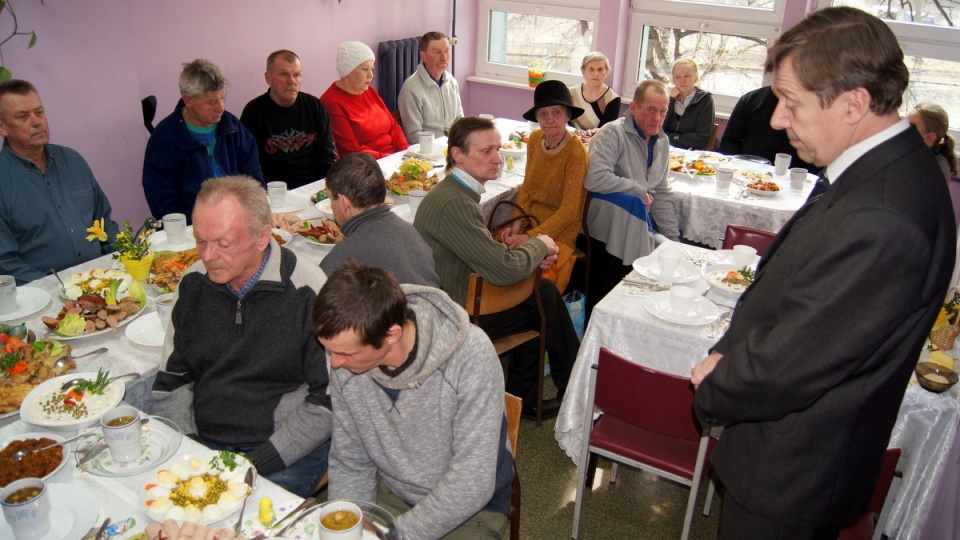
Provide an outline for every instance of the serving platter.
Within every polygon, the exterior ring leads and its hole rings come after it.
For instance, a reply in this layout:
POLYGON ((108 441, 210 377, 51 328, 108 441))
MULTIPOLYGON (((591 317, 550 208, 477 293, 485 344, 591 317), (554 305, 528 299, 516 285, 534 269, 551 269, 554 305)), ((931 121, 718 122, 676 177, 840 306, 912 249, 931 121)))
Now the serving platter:
POLYGON ((116 332, 108 326, 102 329, 87 333, 86 332, 75 336, 67 336, 61 335, 52 330, 47 336, 62 341, 70 341, 83 339, 109 332, 118 333, 120 328, 125 326, 140 316, 146 308, 146 303, 144 303, 137 312, 126 316, 125 318, 117 323, 118 330, 116 332))
POLYGON ((24 399, 20 408, 21 419, 29 424, 45 429, 62 432, 67 431, 75 431, 98 422, 101 416, 114 407, 122 400, 125 390, 125 384, 119 381, 111 383, 105 388, 103 394, 93 396, 88 393, 83 402, 87 407, 87 412, 81 417, 71 417, 67 414, 62 412, 52 413, 44 412, 43 403, 48 401, 62 391, 61 386, 70 379, 81 378, 92 380, 96 379, 98 373, 86 372, 76 372, 52 378, 34 388, 24 399))

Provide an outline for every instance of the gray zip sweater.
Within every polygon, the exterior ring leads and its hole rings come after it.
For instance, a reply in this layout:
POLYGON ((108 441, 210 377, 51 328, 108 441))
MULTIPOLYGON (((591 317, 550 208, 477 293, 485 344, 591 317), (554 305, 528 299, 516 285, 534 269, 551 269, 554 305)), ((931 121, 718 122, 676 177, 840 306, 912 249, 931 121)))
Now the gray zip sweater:
POLYGON ((394 378, 375 368, 358 376, 342 368, 333 370, 330 385, 335 419, 330 461, 329 500, 350 499, 375 502, 378 480, 414 508, 396 519, 404 537, 422 540, 442 537, 482 510, 508 512, 513 471, 504 415, 504 386, 502 370, 492 345, 482 330, 470 324, 465 311, 440 290, 416 285, 402 285, 417 327, 416 355, 412 363, 394 378))
POLYGON ((157 378, 153 388, 154 413, 172 420, 184 431, 230 447, 258 447, 249 456, 263 475, 284 469, 326 441, 332 432, 327 369, 322 350, 311 329, 311 310, 316 294, 327 278, 317 266, 297 261, 296 255, 271 241, 271 254, 257 284, 239 301, 224 285, 211 282, 201 261, 191 267, 179 286, 179 297, 172 314, 157 378))

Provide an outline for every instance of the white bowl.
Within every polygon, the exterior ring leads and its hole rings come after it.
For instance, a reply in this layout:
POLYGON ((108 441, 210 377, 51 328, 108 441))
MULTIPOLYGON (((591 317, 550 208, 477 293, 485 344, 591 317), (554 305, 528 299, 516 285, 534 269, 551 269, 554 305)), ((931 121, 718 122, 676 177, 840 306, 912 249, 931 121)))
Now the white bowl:
POLYGON ((527 156, 527 151, 526 146, 521 149, 513 149, 501 148, 500 150, 502 156, 511 157, 515 159, 527 156))
MULTIPOLYGON (((32 432, 9 437, 0 444, 0 450, 4 449, 11 443, 15 441, 20 441, 30 439, 35 439, 46 438, 51 439, 57 442, 62 442, 66 439, 59 435, 52 433, 46 433, 32 432)), ((65 447, 61 447, 62 451, 62 457, 58 466, 41 479, 51 482, 54 481, 53 477, 62 470, 69 459, 69 450, 65 447)))
POLYGON ((114 382, 107 386, 102 395, 89 396, 83 401, 90 409, 87 414, 81 418, 69 417, 63 414, 52 415, 43 412, 42 403, 61 391, 61 386, 70 379, 83 378, 90 380, 96 380, 97 373, 88 372, 84 373, 73 373, 53 378, 48 380, 34 388, 23 400, 20 410, 21 419, 28 423, 42 428, 60 432, 74 432, 80 429, 97 423, 102 415, 115 407, 122 399, 126 388, 122 381, 114 382))
POLYGON ((271 233, 275 234, 284 240, 285 244, 281 244, 284 245, 289 244, 293 239, 293 235, 288 231, 282 230, 284 229, 273 228, 271 233))
POLYGON ((734 264, 714 264, 703 267, 701 271, 702 276, 712 289, 721 295, 733 298, 738 298, 744 291, 746 287, 741 288, 737 286, 722 282, 722 278, 727 272, 738 270, 741 268, 734 264))
POLYGON ((330 198, 322 200, 316 203, 315 206, 325 218, 331 220, 335 220, 331 205, 330 198))

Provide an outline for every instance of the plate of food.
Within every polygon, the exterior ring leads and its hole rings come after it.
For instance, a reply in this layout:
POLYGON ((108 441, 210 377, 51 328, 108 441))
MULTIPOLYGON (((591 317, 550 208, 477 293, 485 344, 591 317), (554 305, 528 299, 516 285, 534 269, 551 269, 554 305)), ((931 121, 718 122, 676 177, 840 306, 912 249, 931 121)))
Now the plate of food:
POLYGON ((398 171, 393 173, 386 181, 387 190, 397 195, 408 195, 410 191, 418 189, 428 191, 441 180, 438 174, 430 174, 434 167, 431 162, 414 158, 408 158, 401 163, 398 171))
POLYGON ((124 382, 110 381, 109 372, 96 372, 76 373, 51 378, 35 388, 24 398, 20 408, 21 419, 30 424, 55 431, 74 431, 95 424, 104 413, 115 407, 122 400, 125 390, 124 382), (65 391, 62 385, 72 379, 80 379, 65 391))
POLYGON ((525 157, 527 153, 527 145, 525 142, 512 140, 503 143, 501 147, 500 151, 503 156, 512 157, 516 159, 518 158, 525 157))
POLYGON ((141 453, 136 460, 122 463, 114 461, 109 448, 103 438, 102 431, 99 426, 91 426, 80 431, 88 436, 78 442, 74 452, 78 467, 95 475, 114 477, 134 476, 156 468, 170 460, 179 449, 182 441, 182 432, 175 423, 163 417, 142 415, 142 421, 147 422, 142 425, 141 444, 141 453))
POLYGON ((333 506, 344 502, 354 504, 363 512, 362 535, 363 540, 398 540, 401 534, 393 516, 383 508, 373 503, 347 500, 327 502, 307 510, 297 520, 284 534, 285 540, 314 540, 319 537, 320 521, 331 514, 326 511, 333 506))
POLYGON ((701 271, 704 278, 716 292, 724 296, 735 298, 739 297, 749 286, 752 282, 754 278, 754 269, 747 267, 739 268, 735 265, 731 264, 714 264, 705 266, 701 271))
POLYGON ((177 252, 172 251, 158 252, 152 265, 151 272, 147 281, 160 293, 175 292, 183 275, 187 269, 200 259, 199 251, 195 247, 177 252))
POLYGON ((273 238, 274 238, 280 246, 285 245, 293 240, 293 235, 289 232, 283 229, 278 228, 274 228, 271 233, 273 238))
POLYGON ((44 338, 25 346, 15 345, 11 347, 8 342, 4 349, 0 349, 0 401, 0 419, 10 417, 18 414, 23 401, 32 390, 51 378, 68 374, 75 369, 75 362, 67 362, 65 366, 57 367, 57 360, 69 355, 72 350, 70 346, 54 339, 44 338), (16 352, 7 352, 15 348, 16 352))
POLYGON ((598 128, 594 128, 586 130, 575 130, 574 133, 585 145, 589 143, 594 135, 598 132, 598 128))
MULTIPOLYGON (((330 199, 325 199, 316 203, 315 206, 320 213, 322 217, 328 220, 335 221, 335 217, 332 208, 332 203, 330 199)), ((302 223, 301 228, 302 230, 302 223)))
POLYGON ((63 283, 63 287, 57 288, 62 299, 78 300, 80 296, 87 294, 96 294, 106 298, 109 293, 115 296, 125 294, 135 281, 130 274, 120 269, 113 268, 109 269, 94 269, 69 275, 63 283))
POLYGON ((89 294, 81 296, 77 301, 66 300, 58 313, 54 316, 45 316, 40 319, 57 338, 64 341, 81 339, 107 332, 115 332, 121 327, 131 322, 142 313, 146 305, 146 295, 138 281, 134 281, 126 296, 117 299, 112 296, 105 299, 99 295, 89 294))
POLYGON ((772 181, 772 176, 770 173, 752 169, 737 170, 733 176, 733 181, 745 186, 748 184, 761 181, 772 181))
POLYGON ((246 472, 254 466, 241 455, 226 451, 201 450, 197 452, 176 457, 167 466, 149 474, 139 491, 140 508, 153 520, 160 522, 170 519, 181 525, 186 521, 207 525, 223 520, 237 513, 243 505, 245 496, 256 489, 256 481, 251 488, 244 483, 246 472))
POLYGON ((304 225, 309 225, 309 228, 305 228, 299 232, 307 244, 329 250, 336 244, 344 240, 344 236, 340 231, 336 223, 325 219, 319 220, 312 220, 304 222, 304 225))
POLYGON ((33 432, 21 434, 10 437, 0 443, 0 489, 12 482, 23 478, 34 477, 43 479, 48 481, 61 470, 69 459, 69 452, 62 446, 51 448, 45 448, 51 445, 64 442, 65 438, 57 434, 33 432), (26 450, 31 451, 19 461, 15 461, 11 456, 19 450, 26 450))
POLYGON ((746 186, 747 191, 755 195, 763 197, 769 197, 777 195, 781 189, 778 184, 772 181, 767 181, 761 180, 749 183, 746 186))

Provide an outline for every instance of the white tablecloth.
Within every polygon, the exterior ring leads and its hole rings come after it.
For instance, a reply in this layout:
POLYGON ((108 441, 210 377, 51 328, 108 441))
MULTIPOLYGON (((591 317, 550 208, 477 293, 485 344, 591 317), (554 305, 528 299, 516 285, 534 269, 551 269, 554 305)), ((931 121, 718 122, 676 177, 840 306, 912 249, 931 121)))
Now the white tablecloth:
MULTIPOLYGON (((960 531, 958 504, 960 492, 960 446, 957 439, 957 429, 960 424, 960 384, 941 394, 933 394, 921 388, 912 380, 905 394, 889 446, 902 448, 900 468, 903 473, 903 484, 885 530, 890 538, 905 539, 928 538, 934 539, 957 538, 960 531)), ((629 295, 637 293, 637 287, 621 283, 597 304, 592 313, 555 426, 555 435, 560 447, 577 464, 582 446, 583 414, 587 399, 590 367, 598 361, 599 347, 603 346, 631 360, 666 372, 688 377, 693 366, 704 358, 716 339, 709 338, 711 325, 685 326, 668 323, 653 316, 642 306, 642 297, 629 295)), ((700 248, 668 243, 658 247, 654 253, 669 248, 692 252, 700 248)), ((702 280, 692 286, 703 287, 702 280)))
MULTIPOLYGON (((680 228, 684 238, 716 248, 721 246, 726 227, 730 224, 746 226, 777 232, 802 205, 812 189, 817 176, 809 175, 803 190, 797 191, 790 189, 788 177, 774 176, 773 180, 782 188, 776 195, 765 197, 744 193, 743 187, 734 181, 728 190, 722 193, 715 190, 714 177, 695 177, 685 173, 670 171, 670 176, 673 180, 673 186, 679 206, 680 228)), ((773 167, 744 162, 734 161, 723 165, 738 169, 748 169, 773 172, 773 167)))

